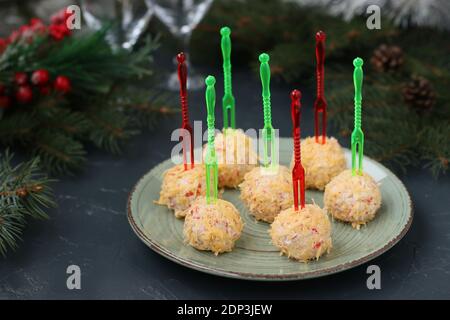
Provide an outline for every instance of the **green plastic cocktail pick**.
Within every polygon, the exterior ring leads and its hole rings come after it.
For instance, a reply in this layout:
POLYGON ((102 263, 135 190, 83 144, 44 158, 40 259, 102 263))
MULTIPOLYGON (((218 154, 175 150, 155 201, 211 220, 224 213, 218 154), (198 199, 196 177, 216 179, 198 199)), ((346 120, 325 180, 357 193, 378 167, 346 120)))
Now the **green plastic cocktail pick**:
POLYGON ((274 136, 274 130, 272 124, 271 111, 270 88, 270 68, 268 63, 269 59, 269 54, 263 53, 259 56, 260 66, 260 76, 262 84, 262 97, 263 101, 264 121, 264 127, 262 131, 264 147, 263 162, 264 167, 269 167, 269 144, 271 147, 271 153, 270 151, 271 161, 270 166, 273 168, 277 167, 278 163, 277 162, 278 157, 277 156, 277 145, 276 140, 274 136))
POLYGON ((206 198, 208 204, 213 203, 217 200, 218 192, 218 169, 217 160, 215 152, 214 140, 215 132, 215 118, 214 114, 215 110, 215 102, 216 98, 215 93, 215 77, 210 75, 206 78, 205 82, 207 87, 205 97, 206 97, 207 113, 208 139, 207 152, 205 161, 206 171, 206 198))
POLYGON ((225 130, 231 126, 232 129, 235 129, 235 101, 234 97, 232 93, 231 72, 231 64, 230 60, 231 50, 231 44, 230 35, 231 31, 229 27, 223 27, 220 31, 222 37, 221 40, 221 47, 223 59, 224 90, 224 95, 222 100, 223 118, 223 125, 225 130))
POLYGON ((364 149, 364 135, 361 126, 362 93, 363 71, 362 69, 363 61, 360 57, 354 59, 353 64, 355 68, 353 76, 355 91, 354 101, 355 111, 354 129, 351 136, 352 162, 352 174, 354 175, 357 173, 362 174, 363 151, 364 149), (356 153, 358 153, 358 165, 356 162, 356 153))

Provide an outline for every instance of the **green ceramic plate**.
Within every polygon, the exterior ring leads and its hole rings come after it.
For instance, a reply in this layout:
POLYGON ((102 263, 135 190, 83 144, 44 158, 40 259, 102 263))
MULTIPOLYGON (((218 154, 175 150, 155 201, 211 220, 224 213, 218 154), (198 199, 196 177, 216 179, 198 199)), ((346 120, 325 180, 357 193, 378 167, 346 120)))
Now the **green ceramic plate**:
MULTIPOLYGON (((300 263, 279 255, 278 250, 270 244, 270 238, 268 234, 268 224, 255 221, 241 202, 238 190, 226 190, 223 198, 235 204, 245 222, 243 233, 232 252, 216 256, 212 253, 199 251, 183 243, 183 220, 176 219, 173 213, 165 207, 156 205, 153 202, 159 195, 163 172, 173 165, 169 159, 154 168, 139 181, 130 195, 128 206, 128 219, 137 236, 154 251, 175 262, 187 267, 215 275, 242 279, 275 281, 282 280, 295 280, 318 277, 335 273, 360 265, 382 254, 395 245, 408 231, 413 219, 411 200, 406 189, 396 176, 383 166, 365 156, 364 161, 364 169, 380 183, 383 204, 376 218, 366 226, 356 231, 350 225, 333 221, 333 249, 330 254, 321 257, 320 260, 308 263, 300 263)), ((288 165, 292 152, 292 139, 280 138, 280 164, 288 165)), ((322 207, 322 192, 307 191, 307 203, 313 200, 322 207)), ((350 151, 345 149, 348 165, 350 162, 350 151)))

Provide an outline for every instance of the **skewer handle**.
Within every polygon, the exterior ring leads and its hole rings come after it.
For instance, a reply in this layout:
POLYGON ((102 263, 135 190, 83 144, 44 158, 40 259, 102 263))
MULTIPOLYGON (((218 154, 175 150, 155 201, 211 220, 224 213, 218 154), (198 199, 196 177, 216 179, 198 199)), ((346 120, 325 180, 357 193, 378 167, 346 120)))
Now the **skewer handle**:
POLYGON ((301 116, 301 92, 298 90, 293 90, 290 95, 291 99, 291 114, 293 126, 294 154, 294 164, 292 172, 292 176, 294 197, 294 207, 297 212, 299 209, 299 197, 301 209, 305 207, 305 172, 303 167, 301 163, 301 144, 300 140, 301 134, 300 124, 301 116))
POLYGON ((355 68, 353 76, 354 82, 355 91, 354 102, 355 111, 354 118, 354 129, 351 136, 352 158, 352 172, 354 176, 356 173, 361 174, 363 169, 362 163, 363 163, 364 138, 364 134, 361 128, 362 99, 362 97, 363 69, 362 71, 363 60, 360 58, 356 58, 353 62, 355 68), (357 157, 358 152, 358 162, 356 161, 357 157))
POLYGON ((206 173, 206 186, 207 188, 206 193, 207 203, 215 202, 217 200, 218 192, 218 169, 217 160, 215 152, 214 140, 215 128, 215 115, 214 117, 216 95, 215 94, 215 88, 214 86, 216 81, 213 76, 208 76, 205 81, 206 86, 207 86, 205 95, 207 108, 208 141, 207 152, 205 161, 206 173))
POLYGON ((263 53, 259 56, 260 66, 260 75, 262 86, 263 114, 264 112, 264 127, 262 132, 263 134, 264 150, 263 163, 265 167, 269 167, 269 148, 272 162, 270 164, 273 168, 277 167, 278 163, 276 163, 277 159, 276 152, 277 154, 277 144, 276 140, 274 136, 274 130, 272 124, 271 110, 270 89, 270 67, 268 63, 270 58, 268 54, 263 53))
POLYGON ((180 84, 180 98, 182 113, 182 124, 181 128, 189 132, 189 136, 184 131, 182 137, 180 137, 182 140, 184 169, 186 170, 188 169, 187 160, 187 148, 188 150, 187 142, 189 142, 191 166, 192 169, 194 166, 194 154, 193 131, 189 121, 188 109, 187 90, 187 67, 185 62, 186 60, 185 54, 182 52, 177 55, 178 69, 177 67, 178 76, 180 84))
POLYGON ((314 112, 315 120, 315 139, 318 144, 319 140, 319 136, 322 135, 322 139, 321 143, 324 144, 326 143, 326 131, 327 109, 327 103, 325 99, 324 92, 324 71, 325 49, 325 42, 326 36, 323 31, 316 32, 316 99, 314 104, 315 114, 314 112), (322 130, 321 134, 319 133, 320 129, 320 124, 322 130))
POLYGON ((231 80, 232 76, 231 69, 231 41, 230 37, 231 31, 229 27, 223 27, 220 31, 222 37, 221 40, 221 47, 223 59, 224 88, 224 95, 222 101, 223 116, 223 120, 224 128, 231 128, 235 129, 235 100, 232 93, 232 84, 231 80))

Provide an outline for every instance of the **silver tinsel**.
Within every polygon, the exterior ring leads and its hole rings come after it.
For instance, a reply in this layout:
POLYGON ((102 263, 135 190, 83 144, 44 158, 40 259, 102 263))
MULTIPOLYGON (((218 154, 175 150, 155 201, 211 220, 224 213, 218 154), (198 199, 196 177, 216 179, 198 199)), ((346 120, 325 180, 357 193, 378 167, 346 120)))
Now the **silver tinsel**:
POLYGON ((381 9, 381 15, 391 18, 394 23, 402 27, 417 26, 429 26, 437 28, 450 30, 450 0, 286 0, 288 1, 306 5, 321 6, 325 7, 328 12, 335 15, 342 16, 345 20, 349 20, 355 16, 361 15, 365 15, 367 7, 371 5, 378 5, 381 9))

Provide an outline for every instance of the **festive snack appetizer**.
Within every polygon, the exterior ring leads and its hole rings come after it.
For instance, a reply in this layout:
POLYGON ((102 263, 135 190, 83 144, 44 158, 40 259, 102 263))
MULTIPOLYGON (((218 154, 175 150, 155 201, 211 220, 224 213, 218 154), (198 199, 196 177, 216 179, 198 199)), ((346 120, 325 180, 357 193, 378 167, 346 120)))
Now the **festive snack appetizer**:
POLYGON ((178 66, 178 74, 180 82, 180 96, 182 111, 182 135, 181 135, 183 151, 183 165, 177 165, 171 168, 164 173, 162 185, 159 200, 155 203, 165 205, 170 209, 174 210, 176 218, 180 218, 184 217, 184 211, 200 196, 205 196, 206 190, 204 185, 205 177, 205 173, 204 166, 199 165, 195 165, 194 161, 193 140, 193 133, 189 122, 187 98, 187 90, 186 86, 187 74, 187 70, 184 53, 177 54, 178 66), (188 164, 188 149, 190 152, 190 164, 188 164))
POLYGON ((329 252, 332 248, 331 229, 331 224, 325 212, 318 206, 314 204, 308 204, 299 210, 292 207, 281 212, 275 219, 271 225, 270 232, 273 244, 278 247, 282 254, 302 262, 307 262, 308 260, 319 259, 321 255, 329 252))
POLYGON ((235 120, 235 100, 232 91, 232 80, 230 55, 231 53, 231 42, 230 35, 231 31, 229 27, 224 27, 220 29, 221 37, 221 45, 223 60, 224 90, 224 95, 222 100, 223 120, 223 131, 217 134, 215 138, 216 153, 219 165, 218 169, 219 171, 219 187, 235 188, 243 181, 245 174, 253 169, 257 164, 257 155, 251 137, 247 135, 240 129, 236 129, 235 120))
MULTIPOLYGON (((254 148, 252 139, 240 129, 236 129, 228 128, 229 129, 224 129, 222 133, 217 133, 215 137, 216 154, 218 161, 218 166, 219 174, 218 179, 219 188, 235 188, 243 181, 245 174, 257 166, 257 155, 254 148)), ((204 156, 206 156, 206 145, 204 151, 204 156)))
POLYGON ((302 165, 301 159, 300 128, 300 105, 301 92, 295 89, 291 94, 291 112, 293 124, 294 150, 294 164, 292 172, 292 176, 294 199, 294 206, 282 211, 276 217, 269 231, 272 239, 272 243, 280 249, 281 253, 286 255, 291 258, 304 262, 313 259, 319 259, 320 256, 330 251, 332 247, 331 230, 331 224, 329 219, 325 212, 320 207, 315 204, 309 204, 305 205, 305 171, 302 165), (300 207, 299 204, 299 192, 300 194, 300 207))
MULTIPOLYGON (((256 219, 271 223, 278 214, 283 210, 292 206, 293 202, 291 190, 291 175, 288 168, 277 164, 276 159, 272 159, 271 165, 268 163, 267 150, 265 150, 264 164, 260 167, 256 167, 245 175, 244 181, 240 186, 241 194, 241 198, 252 214, 256 219)), ((261 54, 259 59, 261 64, 260 69, 262 88, 264 111, 264 129, 266 133, 264 136, 265 140, 265 146, 268 146, 271 141, 275 141, 272 131, 270 96, 270 68, 268 62, 270 57, 266 54, 261 54)))
POLYGON ((208 204, 207 199, 203 197, 196 200, 189 209, 185 212, 184 232, 185 242, 199 250, 211 251, 216 254, 232 251, 235 243, 240 237, 243 227, 243 223, 237 210, 231 202, 219 199, 212 203, 208 204))
POLYGON ((354 74, 355 94, 355 126, 351 137, 352 143, 352 170, 347 170, 341 173, 337 176, 326 186, 324 196, 324 202, 326 210, 335 218, 342 221, 351 223, 353 227, 359 229, 361 225, 365 224, 374 218, 381 205, 381 193, 377 184, 372 177, 362 170, 362 166, 364 142, 364 136, 361 127, 361 105, 362 97, 361 92, 363 73, 362 69, 363 59, 357 58, 353 61, 355 68, 354 74), (356 163, 356 153, 358 153, 358 169, 356 163))
POLYGON ((304 164, 306 177, 306 188, 313 189, 323 190, 327 184, 331 181, 331 179, 346 169, 346 162, 343 149, 335 138, 326 138, 326 142, 324 143, 317 142, 316 137, 308 137, 301 142, 302 154, 302 163, 304 164))
POLYGON ((206 93, 208 133, 208 141, 206 159, 205 163, 206 169, 206 198, 201 198, 195 201, 190 208, 185 211, 184 236, 185 242, 199 250, 211 251, 217 254, 231 251, 235 243, 240 237, 243 227, 243 223, 237 210, 232 203, 217 198, 218 192, 218 167, 214 144, 214 126, 215 88, 214 90, 215 78, 212 76, 208 76, 205 82, 207 86, 206 93))
POLYGON ((257 167, 245 175, 244 181, 240 184, 241 198, 244 203, 249 209, 251 213, 257 220, 261 220, 272 224, 275 217, 283 210, 291 207, 293 203, 292 194, 292 185, 291 174, 288 168, 284 166, 279 166, 278 171, 274 173, 267 173, 263 168, 257 167))
POLYGON ((355 228, 359 229, 361 225, 365 224, 373 219, 381 205, 381 194, 378 185, 371 176, 364 172, 360 174, 353 174, 351 170, 345 170, 336 177, 326 186, 324 194, 324 204, 326 209, 334 218, 345 222, 349 222, 355 228))
POLYGON ((162 205, 165 205, 170 209, 174 210, 175 216, 178 218, 183 218, 185 214, 184 212, 197 198, 206 196, 205 175, 205 169, 203 165, 197 165, 193 168, 186 170, 183 165, 177 165, 169 169, 164 174, 159 200, 155 203, 162 205))
POLYGON ((346 168, 346 163, 343 150, 335 138, 330 138, 326 136, 326 121, 327 103, 324 96, 324 69, 325 47, 325 34, 322 30, 316 33, 316 74, 317 96, 314 104, 315 124, 315 137, 309 137, 302 141, 302 162, 305 169, 306 177, 306 188, 323 190, 328 182, 346 168), (319 136, 319 122, 320 113, 322 126, 321 140, 319 136))

